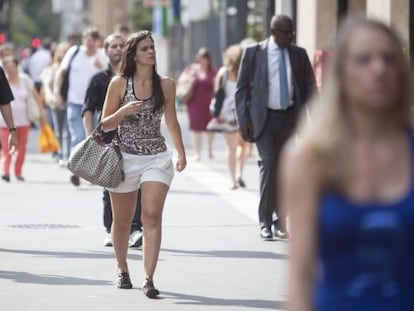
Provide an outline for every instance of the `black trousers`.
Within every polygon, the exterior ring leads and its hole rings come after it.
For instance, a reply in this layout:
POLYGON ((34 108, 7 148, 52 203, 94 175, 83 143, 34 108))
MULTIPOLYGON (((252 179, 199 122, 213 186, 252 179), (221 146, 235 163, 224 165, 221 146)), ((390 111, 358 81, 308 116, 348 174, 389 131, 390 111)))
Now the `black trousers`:
POLYGON ((277 218, 276 225, 277 229, 284 231, 286 230, 286 215, 282 215, 278 205, 277 193, 278 187, 277 183, 278 175, 278 164, 281 150, 285 143, 292 134, 296 123, 297 113, 295 106, 285 111, 275 111, 268 109, 267 118, 263 131, 256 142, 259 158, 258 164, 259 168, 260 188, 260 196, 258 212, 259 216, 259 220, 261 228, 266 227, 271 227, 273 212, 275 212, 277 218))
MULTIPOLYGON (((111 232, 112 220, 112 211, 110 198, 108 190, 104 189, 103 194, 103 219, 106 230, 109 234, 111 232)), ((136 231, 141 231, 142 229, 141 216, 141 190, 138 190, 137 204, 136 207, 135 212, 131 226, 131 232, 136 231)))

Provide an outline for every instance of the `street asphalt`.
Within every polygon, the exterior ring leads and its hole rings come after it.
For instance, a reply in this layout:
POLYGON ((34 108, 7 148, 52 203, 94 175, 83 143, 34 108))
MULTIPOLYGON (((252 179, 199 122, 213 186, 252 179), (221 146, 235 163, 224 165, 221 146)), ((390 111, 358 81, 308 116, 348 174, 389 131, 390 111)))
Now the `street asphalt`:
MULTIPOLYGON (((20 182, 13 178, 9 184, 1 180, 0 187, 0 311, 97 310, 101 311, 124 310, 196 311, 201 310, 284 310, 287 297, 287 243, 279 241, 265 242, 260 240, 257 222, 258 174, 255 157, 248 159, 245 171, 246 189, 229 190, 230 186, 225 157, 225 145, 222 135, 216 134, 214 160, 190 161, 184 173, 176 174, 165 205, 162 248, 154 282, 161 292, 160 299, 149 300, 140 292, 143 275, 141 249, 130 249, 128 258, 131 277, 134 286, 132 290, 120 290, 115 287, 116 265, 112 247, 103 247, 105 232, 102 222, 102 188, 82 182, 78 188, 69 183, 70 172, 65 168, 59 167, 49 154, 38 154, 37 149, 37 131, 32 129, 24 171, 26 181, 20 182)), ((185 113, 180 111, 180 120, 189 158, 191 158, 190 140, 185 113)))

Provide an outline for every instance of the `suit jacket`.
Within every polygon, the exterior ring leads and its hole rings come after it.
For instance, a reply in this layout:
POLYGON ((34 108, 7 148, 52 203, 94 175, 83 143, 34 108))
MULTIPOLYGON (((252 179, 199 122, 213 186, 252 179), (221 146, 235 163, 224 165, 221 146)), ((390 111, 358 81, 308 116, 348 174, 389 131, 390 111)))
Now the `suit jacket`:
MULTIPOLYGON (((239 126, 242 127, 249 123, 247 113, 250 114, 251 121, 253 128, 253 136, 256 140, 260 135, 264 127, 267 118, 268 96, 268 63, 267 48, 270 37, 257 45, 249 46, 244 50, 238 74, 235 97, 236 101, 236 109, 239 126), (249 78, 251 81, 251 98, 249 103, 248 96, 249 78), (255 68, 251 71, 253 57, 256 57, 255 68)), ((316 88, 313 71, 305 49, 292 44, 288 49, 292 72, 293 94, 294 107, 298 111, 303 107, 316 88)))

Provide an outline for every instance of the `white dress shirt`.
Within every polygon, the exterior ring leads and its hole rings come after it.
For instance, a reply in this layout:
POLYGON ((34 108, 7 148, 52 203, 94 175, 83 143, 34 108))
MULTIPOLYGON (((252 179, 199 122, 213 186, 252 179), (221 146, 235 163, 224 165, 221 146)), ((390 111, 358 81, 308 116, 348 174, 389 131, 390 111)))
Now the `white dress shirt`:
MULTIPOLYGON (((278 110, 282 109, 280 102, 279 63, 280 53, 280 49, 272 37, 268 41, 267 53, 268 59, 268 108, 274 110, 278 110)), ((287 72, 288 85, 289 89, 289 106, 293 105, 293 92, 292 73, 291 66, 288 49, 284 49, 284 53, 287 72)))

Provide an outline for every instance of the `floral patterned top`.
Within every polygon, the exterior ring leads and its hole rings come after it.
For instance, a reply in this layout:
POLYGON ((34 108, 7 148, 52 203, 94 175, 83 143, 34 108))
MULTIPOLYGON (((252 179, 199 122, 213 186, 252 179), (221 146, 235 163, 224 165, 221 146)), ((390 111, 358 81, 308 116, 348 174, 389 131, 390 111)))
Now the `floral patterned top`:
MULTIPOLYGON (((155 110, 154 107, 154 95, 151 98, 144 100, 139 113, 135 115, 126 116, 121 122, 118 127, 118 136, 120 148, 122 152, 139 155, 154 155, 166 151, 167 149, 165 142, 165 138, 162 136, 160 128, 161 122, 161 118, 163 114, 163 109, 155 110)), ((127 87, 125 96, 120 106, 126 105, 128 102, 139 100, 134 93, 133 84, 133 80, 128 78, 127 83, 127 87)))

